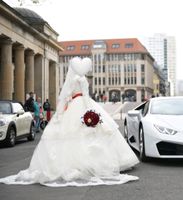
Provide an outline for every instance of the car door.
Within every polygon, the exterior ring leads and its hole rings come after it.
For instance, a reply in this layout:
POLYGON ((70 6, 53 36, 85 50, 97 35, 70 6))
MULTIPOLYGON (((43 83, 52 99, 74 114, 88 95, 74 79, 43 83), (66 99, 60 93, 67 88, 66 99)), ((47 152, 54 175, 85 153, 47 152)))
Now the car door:
POLYGON ((128 128, 129 136, 134 136, 136 141, 137 138, 138 140, 139 121, 140 122, 142 116, 141 112, 142 114, 142 111, 144 108, 145 103, 142 104, 134 109, 135 110, 130 110, 128 113, 128 120, 127 118, 128 124, 128 128))
MULTIPOLYGON (((144 119, 143 121, 144 118, 147 114, 149 110, 149 107, 150 101, 147 101, 144 105, 144 106, 141 111, 141 118, 139 122, 140 123, 141 122, 143 128, 144 122, 143 124, 144 119)), ((138 138, 137 142, 138 141, 137 143, 139 146, 139 142, 140 138, 138 137, 140 137, 139 130, 140 132, 139 126, 138 124, 137 138, 138 138)))
POLYGON ((26 128, 27 124, 27 121, 25 119, 25 112, 23 108, 20 103, 13 103, 13 109, 14 119, 16 126, 17 132, 17 136, 19 136, 25 133, 26 128))

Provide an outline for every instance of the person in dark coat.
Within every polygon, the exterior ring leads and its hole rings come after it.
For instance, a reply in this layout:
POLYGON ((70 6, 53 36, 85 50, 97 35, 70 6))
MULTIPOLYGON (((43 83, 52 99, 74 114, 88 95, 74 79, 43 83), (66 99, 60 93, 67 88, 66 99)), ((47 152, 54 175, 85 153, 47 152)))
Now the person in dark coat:
POLYGON ((43 108, 46 113, 47 121, 49 121, 51 117, 51 106, 48 99, 47 98, 43 105, 43 108))
POLYGON ((33 96, 34 98, 34 94, 35 93, 31 92, 29 93, 29 97, 26 101, 24 105, 25 112, 26 111, 34 112, 34 100, 33 96))

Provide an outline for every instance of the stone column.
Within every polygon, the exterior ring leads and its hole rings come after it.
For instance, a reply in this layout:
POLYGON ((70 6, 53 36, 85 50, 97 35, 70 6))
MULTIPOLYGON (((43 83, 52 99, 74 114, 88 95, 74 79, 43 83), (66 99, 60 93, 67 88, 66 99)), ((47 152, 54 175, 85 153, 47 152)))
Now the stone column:
POLYGON ((141 89, 138 89, 137 87, 136 94, 136 102, 141 102, 141 98, 142 94, 141 89))
POLYGON ((43 77, 44 81, 44 85, 43 83, 44 87, 44 100, 48 98, 49 100, 49 61, 45 56, 44 60, 44 64, 45 62, 44 67, 44 75, 43 77))
POLYGON ((36 98, 39 97, 42 99, 43 102, 43 85, 44 81, 43 72, 43 56, 39 54, 36 54, 35 57, 35 66, 34 70, 35 68, 34 75, 34 91, 36 95, 36 98))
POLYGON ((20 46, 16 47, 15 52, 15 65, 14 82, 14 96, 15 100, 19 101, 23 103, 24 103, 25 99, 25 74, 24 57, 24 48, 21 44, 20 46))
POLYGON ((13 86, 13 73, 12 56, 12 41, 10 40, 4 40, 1 44, 1 52, 0 77, 0 99, 7 99, 12 100, 13 86))
POLYGON ((25 92, 26 94, 30 92, 34 92, 34 52, 30 50, 28 51, 26 51, 25 64, 25 92))
POLYGON ((54 62, 50 62, 49 69, 49 98, 51 105, 51 109, 52 107, 55 111, 56 107, 56 101, 57 99, 56 94, 57 96, 56 91, 56 83, 57 85, 56 76, 56 63, 54 62))

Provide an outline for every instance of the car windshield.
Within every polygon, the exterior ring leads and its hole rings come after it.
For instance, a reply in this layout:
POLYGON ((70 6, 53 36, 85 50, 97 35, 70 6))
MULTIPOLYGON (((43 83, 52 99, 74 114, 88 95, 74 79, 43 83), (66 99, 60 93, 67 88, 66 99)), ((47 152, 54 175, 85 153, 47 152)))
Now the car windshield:
POLYGON ((153 114, 171 115, 183 115, 183 99, 158 99, 160 100, 153 101, 151 106, 150 113, 153 114))
POLYGON ((11 107, 10 103, 6 102, 0 102, 0 113, 5 114, 11 114, 11 107))

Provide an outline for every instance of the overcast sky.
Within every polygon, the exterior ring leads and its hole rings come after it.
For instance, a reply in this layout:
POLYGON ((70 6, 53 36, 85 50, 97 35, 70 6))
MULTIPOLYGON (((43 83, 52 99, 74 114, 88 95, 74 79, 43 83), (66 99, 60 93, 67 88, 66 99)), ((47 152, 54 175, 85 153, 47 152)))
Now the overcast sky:
MULTIPOLYGON (((131 38, 140 38, 153 36, 156 33, 163 33, 169 36, 175 36, 177 48, 177 78, 183 80, 183 34, 182 21, 183 19, 182 0, 40 0, 42 3, 38 5, 34 5, 29 2, 31 0, 24 0, 25 4, 22 6, 35 11, 47 21, 53 29, 55 29, 59 34, 59 41, 74 40, 97 39, 131 38)), ((3 0, 13 7, 18 6, 18 0, 3 0)))

